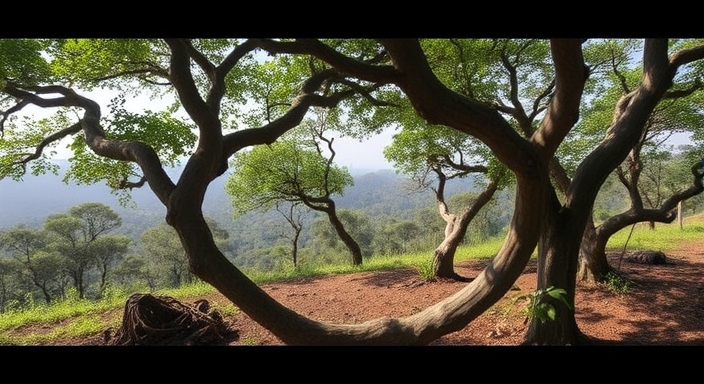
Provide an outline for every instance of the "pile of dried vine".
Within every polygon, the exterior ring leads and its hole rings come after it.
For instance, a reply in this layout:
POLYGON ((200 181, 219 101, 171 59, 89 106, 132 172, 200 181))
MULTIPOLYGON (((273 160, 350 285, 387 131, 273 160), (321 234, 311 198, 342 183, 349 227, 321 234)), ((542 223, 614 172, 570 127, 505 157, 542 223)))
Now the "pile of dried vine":
POLYGON ((238 331, 228 326, 223 319, 221 314, 215 310, 210 310, 209 303, 205 300, 199 300, 192 306, 185 305, 168 296, 154 296, 147 294, 134 294, 126 301, 122 324, 112 337, 107 331, 105 339, 106 345, 224 345, 239 338, 238 331))

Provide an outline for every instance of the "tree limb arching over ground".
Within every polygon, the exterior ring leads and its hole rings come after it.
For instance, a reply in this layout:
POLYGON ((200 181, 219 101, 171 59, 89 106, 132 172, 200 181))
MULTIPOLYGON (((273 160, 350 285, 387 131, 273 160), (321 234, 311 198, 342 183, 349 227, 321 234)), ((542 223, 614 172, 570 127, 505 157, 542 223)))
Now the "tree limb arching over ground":
MULTIPOLYGON (((435 76, 418 41, 401 39, 379 41, 385 50, 380 56, 370 55, 368 60, 354 59, 317 40, 305 39, 291 41, 247 40, 225 55, 220 65, 212 64, 190 40, 168 39, 166 43, 170 56, 168 70, 158 72, 172 84, 182 105, 197 127, 200 138, 176 184, 166 175, 155 150, 143 142, 114 140, 100 127, 100 106, 65 87, 27 87, 7 82, 2 90, 20 100, 44 107, 73 106, 84 110, 79 122, 71 126, 71 132, 82 131, 88 146, 99 156, 138 164, 149 186, 166 208, 166 219, 177 231, 188 256, 191 272, 216 288, 243 311, 289 344, 349 345, 354 344, 398 345, 425 344, 444 334, 462 328, 503 296, 522 271, 537 245, 539 249, 539 288, 549 284, 566 288, 574 305, 574 280, 579 241, 596 193, 606 177, 625 157, 649 114, 670 85, 678 66, 702 58, 702 48, 690 48, 668 58, 667 40, 646 41, 644 60, 644 82, 619 107, 618 114, 603 143, 587 157, 578 169, 564 203, 559 203, 550 183, 548 163, 564 138, 578 119, 583 88, 588 76, 582 55, 582 41, 563 39, 550 41, 555 73, 554 95, 537 131, 526 140, 493 108, 447 89, 435 76), (514 215, 503 246, 485 270, 463 289, 439 303, 409 317, 397 319, 383 318, 359 324, 329 324, 309 319, 280 305, 229 262, 216 246, 201 209, 204 195, 209 183, 226 171, 228 158, 238 151, 249 146, 272 143, 284 133, 299 124, 311 105, 333 107, 355 93, 369 96, 368 84, 395 84, 408 97, 413 107, 428 123, 445 125, 474 136, 486 144, 516 176, 516 198, 514 215), (326 62, 330 67, 318 71, 305 81, 285 114, 263 126, 225 133, 219 117, 220 105, 226 90, 226 76, 244 54, 258 47, 272 53, 308 54, 326 62), (201 93, 192 72, 192 63, 204 74, 210 87, 201 93), (49 91, 61 96, 54 99, 40 98, 49 91), (377 64, 386 52, 390 61, 377 64), (350 84, 356 78, 362 81, 350 84)), ((562 309, 560 322, 544 325, 533 322, 527 343, 572 344, 582 341, 571 311, 562 309)))

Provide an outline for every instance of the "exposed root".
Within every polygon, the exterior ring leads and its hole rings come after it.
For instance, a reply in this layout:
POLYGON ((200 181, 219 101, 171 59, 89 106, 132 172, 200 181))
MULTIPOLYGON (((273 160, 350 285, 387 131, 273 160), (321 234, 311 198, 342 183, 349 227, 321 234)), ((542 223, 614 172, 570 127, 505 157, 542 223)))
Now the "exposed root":
POLYGON ((112 337, 106 332, 105 339, 106 345, 224 345, 239 338, 239 332, 225 323, 220 313, 215 310, 210 311, 209 304, 206 300, 199 300, 192 306, 187 306, 168 296, 161 296, 157 297, 147 294, 134 294, 126 302, 122 325, 112 337))

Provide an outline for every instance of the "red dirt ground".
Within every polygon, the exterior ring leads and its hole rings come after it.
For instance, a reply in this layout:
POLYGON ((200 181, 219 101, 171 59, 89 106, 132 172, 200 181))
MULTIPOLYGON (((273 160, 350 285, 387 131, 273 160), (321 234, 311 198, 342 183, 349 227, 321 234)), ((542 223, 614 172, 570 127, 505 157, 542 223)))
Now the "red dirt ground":
MULTIPOLYGON (((668 253, 666 264, 656 265, 631 263, 623 259, 619 268, 632 283, 625 295, 611 293, 604 285, 579 285, 576 294, 576 319, 581 330, 590 337, 625 345, 704 345, 704 239, 684 244, 676 250, 668 253)), ((278 301, 301 314, 310 318, 328 322, 349 323, 361 322, 380 317, 405 317, 443 299, 464 287, 466 283, 450 281, 423 282, 416 271, 409 268, 389 271, 370 272, 312 278, 262 285, 263 289, 278 301)), ((489 310, 461 330, 447 335, 435 341, 430 345, 520 345, 526 329, 522 310, 526 301, 515 301, 516 297, 528 294, 536 289, 535 263, 531 262, 510 291, 489 310)), ((242 313, 224 319, 238 329, 240 338, 229 345, 284 345, 279 339, 242 313)), ((475 277, 486 262, 473 261, 457 263, 456 270, 461 276, 475 277)), ((59 340, 52 345, 104 345, 102 334, 75 340, 59 340)), ((204 298, 212 303, 225 302, 221 294, 214 294, 204 298)), ((612 266, 619 265, 620 254, 610 254, 609 259, 612 266)))
MULTIPOLYGON (((667 263, 659 265, 629 263, 623 260, 619 268, 632 283, 625 295, 618 295, 599 285, 579 285, 576 294, 576 319, 581 330, 588 336, 625 345, 704 345, 704 240, 682 246, 668 255, 667 263)), ((424 283, 414 270, 394 270, 308 279, 286 283, 268 284, 263 287, 269 294, 287 306, 308 317, 319 320, 342 323, 360 322, 384 316, 393 317, 407 316, 439 301, 463 288, 466 283, 447 281, 424 283)), ((447 335, 435 341, 430 345, 520 345, 527 327, 522 309, 526 301, 515 301, 516 297, 528 294, 536 289, 535 263, 531 262, 510 291, 489 310, 461 330, 447 335)), ((239 341, 232 344, 281 345, 281 341, 242 313, 233 318, 240 333, 239 341)), ((458 263, 455 269, 462 276, 475 277, 487 263, 474 261, 458 263)), ((615 267, 619 265, 620 253, 608 255, 611 265, 615 267)))

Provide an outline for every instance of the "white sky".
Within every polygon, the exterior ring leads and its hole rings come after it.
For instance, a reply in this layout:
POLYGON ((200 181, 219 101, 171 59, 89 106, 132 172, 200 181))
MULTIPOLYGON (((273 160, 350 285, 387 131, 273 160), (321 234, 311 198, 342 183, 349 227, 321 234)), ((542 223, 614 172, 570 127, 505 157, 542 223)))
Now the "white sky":
MULTIPOLYGON (((335 163, 339 166, 345 166, 352 170, 368 170, 393 169, 392 165, 384 158, 383 151, 385 147, 391 143, 393 132, 389 130, 362 142, 356 139, 340 137, 335 137, 334 146, 336 153, 335 163)), ((158 110, 160 103, 139 97, 126 102, 126 108, 140 111, 145 109, 158 110)), ((106 113, 111 96, 103 91, 83 92, 81 94, 98 102, 103 110, 103 114, 106 113)), ((67 159, 73 155, 65 146, 71 141, 67 139, 58 144, 55 159, 67 159)), ((44 110, 38 107, 28 106, 22 111, 26 114, 33 114, 37 117, 51 116, 54 110, 44 110)), ((164 106, 168 103, 164 102, 164 106)))
POLYGON ((391 143, 393 134, 392 130, 387 130, 369 140, 362 142, 354 139, 344 138, 335 138, 334 147, 336 153, 335 162, 338 166, 346 166, 351 170, 358 170, 363 169, 370 170, 393 169, 393 166, 384 158, 383 149, 391 143))

